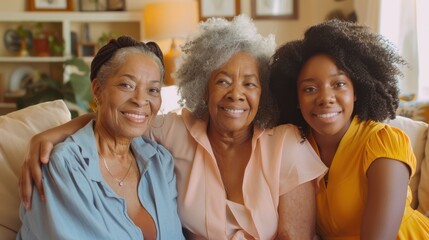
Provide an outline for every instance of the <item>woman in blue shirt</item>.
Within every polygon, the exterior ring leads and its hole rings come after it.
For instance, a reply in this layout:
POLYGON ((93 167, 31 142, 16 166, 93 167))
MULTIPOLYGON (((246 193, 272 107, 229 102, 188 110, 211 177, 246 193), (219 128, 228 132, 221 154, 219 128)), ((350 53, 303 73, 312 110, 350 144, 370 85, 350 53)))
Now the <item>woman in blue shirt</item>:
POLYGON ((44 204, 36 190, 32 200, 34 207, 30 210, 25 210, 21 205, 20 216, 23 224, 16 239, 183 239, 176 201, 177 195, 173 159, 169 152, 154 141, 141 137, 157 114, 161 104, 161 97, 160 93, 164 72, 162 53, 157 44, 152 42, 145 44, 124 36, 110 42, 99 50, 91 65, 91 76, 93 97, 97 106, 96 119, 55 147, 49 163, 43 167, 43 183, 46 200, 44 204))

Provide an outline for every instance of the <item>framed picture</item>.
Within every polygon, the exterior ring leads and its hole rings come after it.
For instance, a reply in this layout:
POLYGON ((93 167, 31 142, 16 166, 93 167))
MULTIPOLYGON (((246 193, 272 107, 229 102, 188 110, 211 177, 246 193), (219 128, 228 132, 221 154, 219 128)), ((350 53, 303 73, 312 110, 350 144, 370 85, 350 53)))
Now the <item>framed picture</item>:
POLYGON ((227 19, 231 19, 235 16, 240 14, 240 0, 198 0, 199 8, 199 12, 200 20, 203 21, 211 17, 223 17, 227 19))
POLYGON ((73 0, 28 0, 28 9, 31 11, 73 11, 73 0))
POLYGON ((82 11, 106 11, 107 7, 107 0, 79 0, 79 10, 82 11))
POLYGON ((125 11, 126 9, 126 0, 107 0, 107 6, 106 10, 109 11, 125 11))
POLYGON ((79 44, 78 55, 80 57, 94 57, 97 51, 97 44, 95 43, 81 43, 79 44))
POLYGON ((298 0, 251 0, 252 16, 253 19, 298 19, 298 0))

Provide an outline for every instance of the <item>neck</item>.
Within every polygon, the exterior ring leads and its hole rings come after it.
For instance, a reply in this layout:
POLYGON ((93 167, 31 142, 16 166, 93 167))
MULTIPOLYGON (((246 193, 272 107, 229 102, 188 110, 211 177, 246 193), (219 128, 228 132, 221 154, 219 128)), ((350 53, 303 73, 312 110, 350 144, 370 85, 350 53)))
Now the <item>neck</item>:
POLYGON ((251 141, 253 134, 253 129, 254 128, 250 127, 244 131, 234 132, 224 132, 218 131, 209 125, 208 130, 208 137, 211 144, 219 147, 224 146, 221 148, 227 148, 232 147, 246 143, 251 141))
POLYGON ((130 153, 130 148, 131 140, 124 138, 119 138, 111 134, 115 131, 108 131, 99 124, 96 123, 94 129, 94 133, 98 148, 99 153, 108 158, 112 157, 121 160, 127 160, 130 153))

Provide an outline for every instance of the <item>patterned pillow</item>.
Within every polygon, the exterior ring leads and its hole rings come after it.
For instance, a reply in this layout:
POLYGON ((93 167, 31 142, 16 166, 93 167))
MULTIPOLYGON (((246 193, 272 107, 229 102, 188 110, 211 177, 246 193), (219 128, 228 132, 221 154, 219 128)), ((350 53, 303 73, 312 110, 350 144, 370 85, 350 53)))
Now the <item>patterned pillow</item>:
POLYGON ((417 120, 429 123, 429 101, 420 101, 416 100, 412 101, 405 101, 401 100, 398 108, 396 112, 398 115, 410 118, 414 120, 417 120))

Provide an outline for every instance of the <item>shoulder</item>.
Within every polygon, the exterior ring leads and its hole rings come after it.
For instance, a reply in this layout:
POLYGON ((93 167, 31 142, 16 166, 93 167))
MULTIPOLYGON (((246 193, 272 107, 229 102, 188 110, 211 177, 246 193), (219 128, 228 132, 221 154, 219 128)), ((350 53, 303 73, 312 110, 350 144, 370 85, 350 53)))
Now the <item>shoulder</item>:
POLYGON ((148 138, 148 137, 143 136, 138 138, 133 139, 133 150, 137 152, 138 154, 143 156, 143 158, 151 158, 152 156, 156 156, 156 158, 161 160, 162 161, 172 161, 172 156, 170 152, 162 145, 153 140, 148 138))
POLYGON ((358 135, 364 138, 366 137, 369 141, 376 141, 380 140, 384 142, 384 143, 389 142, 392 144, 400 144, 401 142, 408 143, 409 139, 405 132, 398 128, 389 125, 385 123, 372 121, 361 121, 363 122, 357 123, 358 135))
POLYGON ((68 137, 62 142, 56 145, 55 146, 51 154, 49 164, 56 167, 67 168, 76 168, 81 167, 85 168, 89 164, 89 160, 93 154, 96 150, 92 149, 96 146, 95 144, 94 135, 92 129, 92 122, 87 124, 87 125, 68 137))
POLYGON ((415 157, 411 146, 411 142, 405 132, 397 128, 384 123, 369 121, 359 123, 363 126, 359 134, 367 159, 364 161, 366 170, 373 161, 379 158, 385 158, 394 159, 405 163, 414 169, 415 161, 415 157))
POLYGON ((299 129, 297 126, 290 124, 284 124, 268 129, 266 129, 264 134, 270 139, 277 141, 279 139, 281 139, 289 141, 300 142, 304 142, 305 139, 303 138, 299 129))
POLYGON ((317 158, 317 156, 309 143, 306 139, 302 137, 301 132, 295 125, 289 124, 283 124, 270 129, 266 129, 263 133, 260 138, 260 143, 263 150, 266 151, 271 152, 271 154, 281 154, 284 158, 288 158, 291 156, 299 157, 300 156, 305 157, 317 158))

